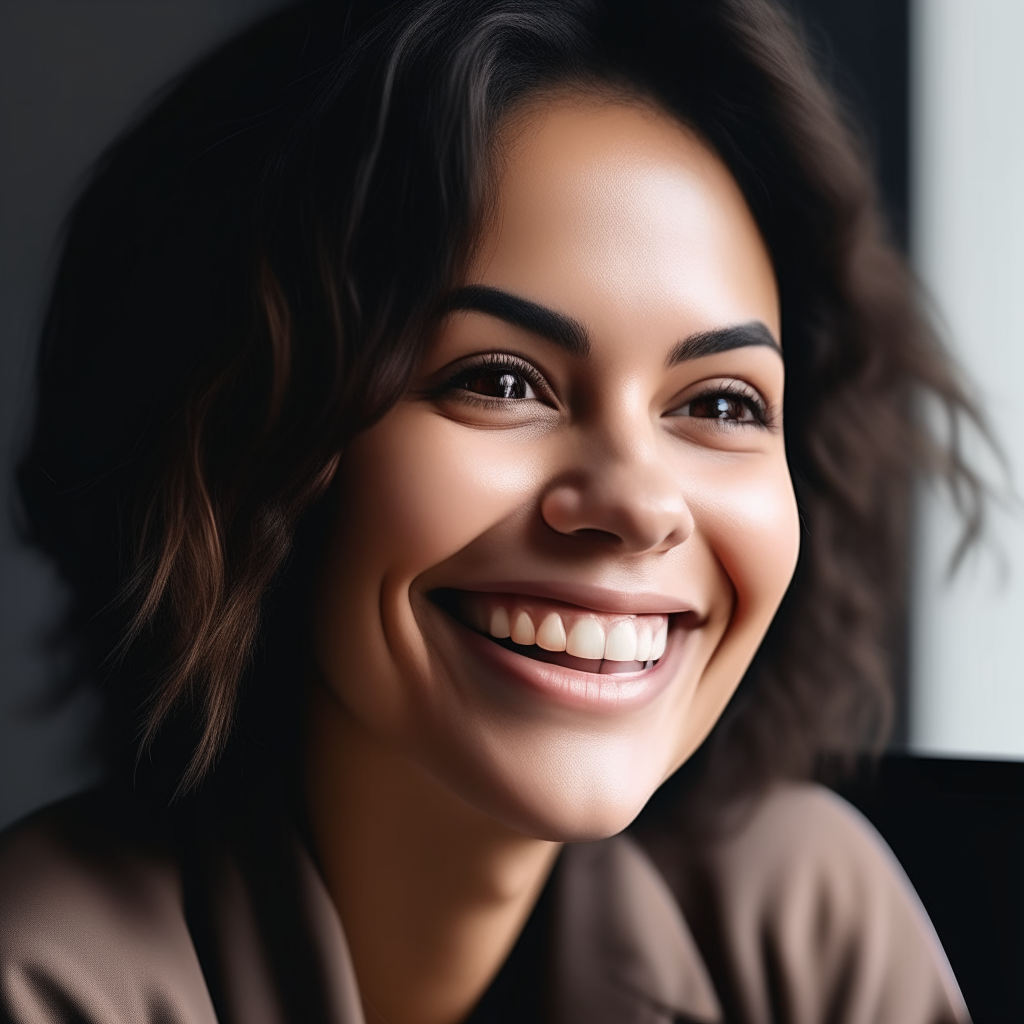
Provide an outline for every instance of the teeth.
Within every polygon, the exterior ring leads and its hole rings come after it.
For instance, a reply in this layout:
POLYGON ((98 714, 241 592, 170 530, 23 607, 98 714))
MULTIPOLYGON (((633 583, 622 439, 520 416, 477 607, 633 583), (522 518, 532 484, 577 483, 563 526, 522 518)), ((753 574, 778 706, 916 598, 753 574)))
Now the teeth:
POLYGON ((632 620, 626 619, 615 624, 609 632, 605 641, 604 658, 613 661, 632 661, 637 660, 636 655, 638 644, 638 638, 636 629, 632 620))
POLYGON ((514 643, 522 645, 533 645, 536 640, 536 633, 533 621, 527 612, 520 610, 516 614, 511 626, 511 638, 514 643))
POLYGON ((641 616, 618 620, 606 633, 601 621, 592 615, 581 615, 572 625, 567 637, 565 622, 559 613, 550 611, 536 627, 530 612, 520 607, 510 614, 506 606, 497 605, 489 612, 470 605, 466 609, 467 618, 478 628, 497 639, 510 639, 518 645, 527 646, 535 644, 546 651, 561 652, 586 660, 604 660, 612 662, 656 661, 664 655, 667 644, 668 623, 664 618, 656 629, 652 628, 657 619, 641 616))
POLYGON ((659 659, 664 655, 667 644, 667 636, 668 628, 666 622, 658 630, 653 639, 652 647, 650 655, 650 659, 655 661, 659 659))
POLYGON ((653 640, 651 628, 648 623, 639 623, 637 629, 637 642, 635 660, 646 663, 651 657, 652 644, 653 640))
POLYGON ((490 619, 489 630, 491 636, 496 638, 503 639, 510 637, 511 631, 508 612, 505 608, 499 606, 493 609, 490 619))
POLYGON ((576 657, 592 660, 603 659, 605 647, 605 636, 604 631, 597 619, 590 616, 583 616, 576 622, 567 638, 565 650, 569 654, 576 657))
POLYGON ((536 634, 536 644, 543 649, 550 651, 560 652, 565 650, 567 641, 564 625, 561 618, 557 613, 551 612, 543 620, 536 634))

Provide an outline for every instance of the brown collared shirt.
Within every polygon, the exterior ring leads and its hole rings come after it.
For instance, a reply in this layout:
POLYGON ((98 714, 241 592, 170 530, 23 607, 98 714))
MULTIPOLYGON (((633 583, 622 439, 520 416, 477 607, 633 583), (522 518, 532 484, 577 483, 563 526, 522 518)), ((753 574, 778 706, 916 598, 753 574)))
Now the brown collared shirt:
MULTIPOLYGON (((814 785, 785 785, 770 791, 741 829, 694 858, 659 871, 639 843, 627 836, 567 847, 516 948, 469 1020, 481 1024, 515 1019, 563 1024, 770 1024, 942 1024, 969 1020, 966 1008, 929 921, 899 866, 870 825, 838 798, 814 785)), ((25 1024, 364 1024, 359 995, 340 921, 317 869, 293 829, 267 824, 242 847, 212 841, 189 855, 110 823, 80 799, 33 817, 0 839, 0 1020, 25 1024)))

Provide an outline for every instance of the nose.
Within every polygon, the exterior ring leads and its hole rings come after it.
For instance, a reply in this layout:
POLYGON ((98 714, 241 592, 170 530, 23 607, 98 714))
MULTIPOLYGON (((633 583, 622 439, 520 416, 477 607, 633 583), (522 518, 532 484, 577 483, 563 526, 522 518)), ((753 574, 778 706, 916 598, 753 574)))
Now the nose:
POLYGON ((648 453, 636 453, 596 456, 592 464, 555 483, 544 495, 541 502, 541 516, 550 528, 562 534, 604 540, 629 553, 660 553, 683 543, 693 533, 694 521, 678 479, 670 466, 648 453))

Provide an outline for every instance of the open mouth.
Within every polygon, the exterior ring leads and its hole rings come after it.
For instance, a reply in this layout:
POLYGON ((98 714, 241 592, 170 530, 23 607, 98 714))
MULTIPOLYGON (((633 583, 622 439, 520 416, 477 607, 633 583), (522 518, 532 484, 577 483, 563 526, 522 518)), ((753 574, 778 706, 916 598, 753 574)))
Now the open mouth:
POLYGON ((668 614, 605 614, 558 602, 520 595, 453 590, 440 590, 430 593, 431 600, 465 626, 517 655, 585 672, 606 675, 637 673, 653 667, 665 653, 670 623, 668 614))

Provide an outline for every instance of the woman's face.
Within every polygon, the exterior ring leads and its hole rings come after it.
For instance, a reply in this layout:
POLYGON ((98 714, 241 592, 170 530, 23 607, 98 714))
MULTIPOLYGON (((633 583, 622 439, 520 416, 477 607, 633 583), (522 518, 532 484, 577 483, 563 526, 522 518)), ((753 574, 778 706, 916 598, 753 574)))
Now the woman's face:
POLYGON ((704 738, 725 706, 769 625, 791 577, 798 551, 798 518, 785 456, 781 418, 784 379, 776 282, 764 243, 732 175, 696 136, 663 114, 632 104, 564 96, 538 103, 505 132, 495 211, 407 397, 349 447, 337 472, 340 502, 317 599, 315 641, 318 666, 351 725, 397 756, 411 760, 477 809, 523 833, 552 840, 590 840, 620 831, 704 738))

